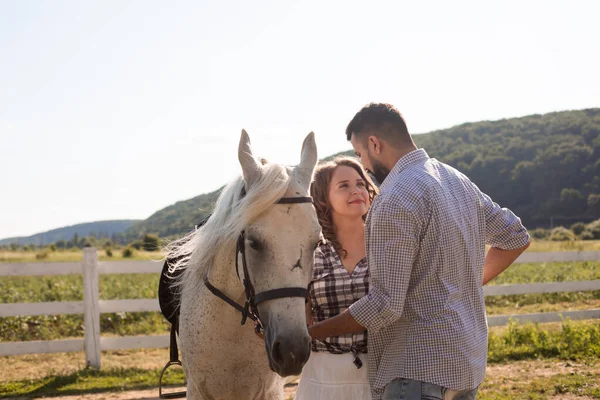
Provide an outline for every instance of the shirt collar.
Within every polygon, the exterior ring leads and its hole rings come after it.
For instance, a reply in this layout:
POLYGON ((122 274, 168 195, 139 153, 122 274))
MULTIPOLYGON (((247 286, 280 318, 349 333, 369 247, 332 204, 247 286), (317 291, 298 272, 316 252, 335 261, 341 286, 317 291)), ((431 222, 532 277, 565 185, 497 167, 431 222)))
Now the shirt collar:
POLYGON ((430 158, 427 153, 424 149, 417 149, 410 152, 402 157, 397 161, 395 165, 386 178, 385 178, 380 187, 380 191, 386 187, 389 182, 394 181, 396 176, 397 176, 410 165, 416 162, 420 161, 424 161, 430 158))

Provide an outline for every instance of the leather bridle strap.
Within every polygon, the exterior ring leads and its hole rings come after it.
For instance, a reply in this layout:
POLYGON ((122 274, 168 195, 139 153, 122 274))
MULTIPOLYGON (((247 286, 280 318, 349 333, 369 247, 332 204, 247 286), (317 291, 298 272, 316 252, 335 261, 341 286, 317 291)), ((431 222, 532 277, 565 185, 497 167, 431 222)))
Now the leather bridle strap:
MULTIPOLYGON (((215 296, 221 299, 234 308, 242 314, 241 324, 244 325, 248 317, 255 322, 257 331, 262 328, 258 313, 257 305, 268 300, 291 297, 301 297, 306 299, 308 295, 308 289, 296 287, 274 289, 263 292, 256 295, 253 284, 249 281, 249 275, 245 253, 245 233, 243 230, 237 239, 235 260, 237 277, 240 278, 239 269, 238 255, 241 255, 244 275, 242 282, 244 287, 246 300, 243 307, 214 286, 209 281, 209 267, 206 271, 204 277, 204 284, 215 296)), ((277 204, 288 204, 313 203, 313 198, 309 196, 304 197, 284 197, 278 200, 277 204)))
POLYGON ((283 197, 276 203, 279 204, 289 204, 308 203, 312 203, 314 198, 310 197, 283 197))
MULTIPOLYGON (((204 280, 205 286, 217 297, 221 299, 227 303, 238 311, 243 314, 245 311, 244 307, 243 307, 230 298, 217 288, 210 283, 207 275, 205 275, 204 280)), ((254 321, 256 321, 256 317, 252 315, 247 316, 254 321)))
POLYGON ((269 290, 258 294, 254 296, 254 300, 256 304, 258 304, 270 300, 287 297, 299 297, 306 298, 308 295, 308 290, 303 288, 291 287, 289 288, 281 288, 269 290))

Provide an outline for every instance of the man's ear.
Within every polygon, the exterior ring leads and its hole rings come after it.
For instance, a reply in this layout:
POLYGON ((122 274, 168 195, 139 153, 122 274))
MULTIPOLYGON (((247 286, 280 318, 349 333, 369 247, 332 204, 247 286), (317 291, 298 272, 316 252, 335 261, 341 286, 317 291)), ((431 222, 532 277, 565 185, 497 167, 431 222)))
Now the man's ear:
POLYGON ((373 135, 370 135, 368 139, 368 144, 367 142, 368 147, 373 153, 378 155, 381 153, 382 147, 382 142, 377 136, 373 135))

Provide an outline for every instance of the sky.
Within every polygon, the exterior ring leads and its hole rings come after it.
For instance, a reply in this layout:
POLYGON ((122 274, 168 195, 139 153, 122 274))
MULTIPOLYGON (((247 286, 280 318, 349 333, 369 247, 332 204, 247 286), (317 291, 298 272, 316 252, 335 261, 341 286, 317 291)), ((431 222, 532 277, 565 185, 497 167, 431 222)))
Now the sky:
POLYGON ((112 219, 144 219, 166 206, 219 188, 241 172, 236 152, 242 127, 249 133, 255 155, 277 162, 298 164, 303 138, 314 130, 320 158, 351 148, 343 131, 358 109, 370 102, 391 102, 403 113, 412 134, 424 133, 465 123, 600 106, 600 23, 600 2, 594 1, 376 1, 169 1, 23 1, 0 1, 0 238, 23 236, 78 223, 112 219))

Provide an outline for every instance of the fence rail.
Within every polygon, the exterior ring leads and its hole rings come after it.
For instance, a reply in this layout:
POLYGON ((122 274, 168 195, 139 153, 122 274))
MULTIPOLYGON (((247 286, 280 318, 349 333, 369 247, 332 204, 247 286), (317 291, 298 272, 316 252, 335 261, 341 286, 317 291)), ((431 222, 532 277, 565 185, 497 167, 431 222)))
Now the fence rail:
MULTIPOLYGON (((100 369, 100 352, 107 350, 168 347, 169 335, 112 337, 101 337, 99 318, 101 313, 160 311, 157 299, 102 300, 98 299, 98 274, 118 274, 147 273, 160 274, 163 262, 151 261, 130 261, 98 262, 96 248, 85 248, 83 262, 51 263, 20 263, 0 264, 0 276, 10 276, 82 275, 84 284, 84 301, 66 302, 18 303, 0 304, 0 317, 71 314, 84 314, 85 335, 83 339, 13 342, 0 343, 0 356, 6 356, 27 354, 86 351, 86 365, 100 369)), ((600 280, 487 286, 484 289, 484 296, 514 295, 540 293, 569 292, 600 290, 600 280)), ((522 322, 557 322, 567 317, 574 320, 600 318, 600 309, 587 310, 494 316, 488 316, 488 326, 505 326, 512 317, 522 322)), ((514 263, 566 262, 577 261, 600 261, 600 250, 587 252, 532 252, 522 254, 514 263)))

